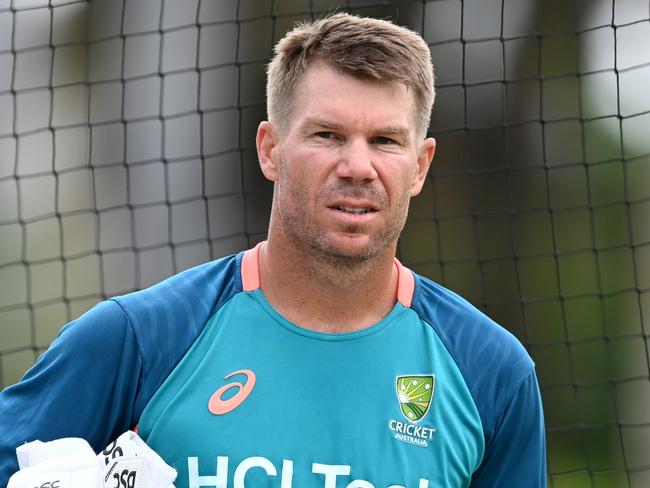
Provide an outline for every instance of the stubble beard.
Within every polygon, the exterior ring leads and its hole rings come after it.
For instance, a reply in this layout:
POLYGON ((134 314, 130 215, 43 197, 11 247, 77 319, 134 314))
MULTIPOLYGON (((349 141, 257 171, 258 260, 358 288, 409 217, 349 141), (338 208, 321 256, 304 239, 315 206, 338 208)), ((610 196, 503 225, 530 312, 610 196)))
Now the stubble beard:
MULTIPOLYGON (((383 210, 388 206, 388 199, 384 192, 380 192, 375 189, 340 180, 336 185, 326 188, 316 196, 315 201, 311 201, 306 187, 300 182, 288 187, 276 181, 274 212, 285 236, 302 254, 317 263, 345 270, 356 268, 391 249, 393 254, 396 242, 405 224, 411 197, 407 192, 397 204, 392 217, 388 223, 374 235, 371 235, 368 244, 360 250, 352 251, 341 248, 329 239, 326 232, 317 225, 315 214, 309 210, 322 206, 323 202, 332 201, 331 197, 367 199, 374 202, 383 210)), ((364 230, 361 226, 351 225, 341 230, 352 234, 364 230)), ((286 182, 289 180, 281 177, 280 181, 286 182)))

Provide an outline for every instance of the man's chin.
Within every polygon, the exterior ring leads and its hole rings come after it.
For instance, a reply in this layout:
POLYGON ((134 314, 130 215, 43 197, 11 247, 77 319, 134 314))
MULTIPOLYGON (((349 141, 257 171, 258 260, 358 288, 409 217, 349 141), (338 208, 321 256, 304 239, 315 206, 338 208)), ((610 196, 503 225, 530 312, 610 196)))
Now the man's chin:
POLYGON ((314 247, 324 255, 334 260, 339 260, 350 265, 363 262, 373 258, 380 254, 387 247, 377 242, 373 242, 368 236, 355 234, 339 234, 334 236, 329 236, 322 240, 316 243, 314 247))

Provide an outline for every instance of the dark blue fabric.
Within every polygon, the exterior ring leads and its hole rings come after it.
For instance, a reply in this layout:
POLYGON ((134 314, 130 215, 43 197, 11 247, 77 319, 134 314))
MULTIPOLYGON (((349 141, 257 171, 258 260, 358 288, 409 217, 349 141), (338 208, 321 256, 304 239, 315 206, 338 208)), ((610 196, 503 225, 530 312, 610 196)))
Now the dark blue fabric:
POLYGON ((546 448, 545 444, 543 415, 538 385, 534 372, 531 371, 504 410, 498 417, 498 421, 487 445, 483 462, 472 478, 472 488, 491 488, 497 486, 540 487, 546 486, 546 448))
POLYGON ((0 393, 0 487, 5 487, 10 476, 18 469, 15 450, 18 445, 37 439, 44 441, 73 436, 85 438, 97 452, 102 449, 116 437, 136 424, 146 404, 188 349, 216 309, 241 289, 240 254, 199 266, 176 275, 148 289, 100 303, 88 312, 65 326, 57 338, 18 384, 8 387, 0 393))
POLYGON ((498 486, 541 487, 546 486, 546 467, 545 436, 541 398, 534 370, 534 364, 524 348, 517 339, 461 297, 423 277, 416 275, 415 291, 412 308, 435 329, 458 366, 474 399, 483 427, 486 449, 481 467, 475 472, 471 487, 494 487, 498 486))
POLYGON ((136 424, 140 415, 149 401, 203 329, 208 320, 221 305, 242 289, 240 268, 242 253, 216 262, 205 264, 174 276, 160 283, 141 291, 113 299, 121 305, 133 326, 133 331, 143 356, 142 386, 135 402, 135 415, 132 421, 136 424))
POLYGON ((38 439, 44 441, 73 436, 86 438, 95 448, 104 447, 113 433, 126 430, 134 415, 132 399, 136 397, 142 364, 139 348, 124 313, 115 302, 107 301, 98 305, 78 319, 69 324, 18 384, 6 388, 0 395, 0 486, 5 487, 11 474, 18 469, 15 450, 21 444, 38 439))

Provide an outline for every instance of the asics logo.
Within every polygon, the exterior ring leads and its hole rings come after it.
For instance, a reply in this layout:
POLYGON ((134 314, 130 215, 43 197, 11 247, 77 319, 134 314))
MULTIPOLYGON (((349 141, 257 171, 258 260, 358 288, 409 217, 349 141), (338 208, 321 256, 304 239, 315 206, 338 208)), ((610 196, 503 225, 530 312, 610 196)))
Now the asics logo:
POLYGON ((255 385, 256 377, 253 371, 249 370, 238 370, 224 377, 224 379, 228 379, 237 374, 242 374, 246 376, 246 382, 243 384, 239 382, 232 382, 225 385, 218 389, 210 398, 208 404, 208 410, 215 415, 223 415, 229 413, 243 403, 252 391, 255 385), (233 388, 239 389, 233 396, 225 400, 222 398, 225 392, 233 388))

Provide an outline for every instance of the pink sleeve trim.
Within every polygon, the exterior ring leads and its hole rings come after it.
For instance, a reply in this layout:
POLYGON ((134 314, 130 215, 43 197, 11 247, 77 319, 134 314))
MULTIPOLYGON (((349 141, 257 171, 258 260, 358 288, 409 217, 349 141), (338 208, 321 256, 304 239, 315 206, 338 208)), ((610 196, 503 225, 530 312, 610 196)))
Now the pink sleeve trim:
POLYGON ((398 272, 397 301, 401 303, 405 307, 410 308, 412 303, 415 285, 415 280, 413 274, 409 269, 405 267, 395 258, 395 262, 398 272))
POLYGON ((260 242, 255 247, 244 252, 241 265, 242 285, 244 291, 254 291, 260 287, 259 266, 259 251, 264 242, 260 242))

